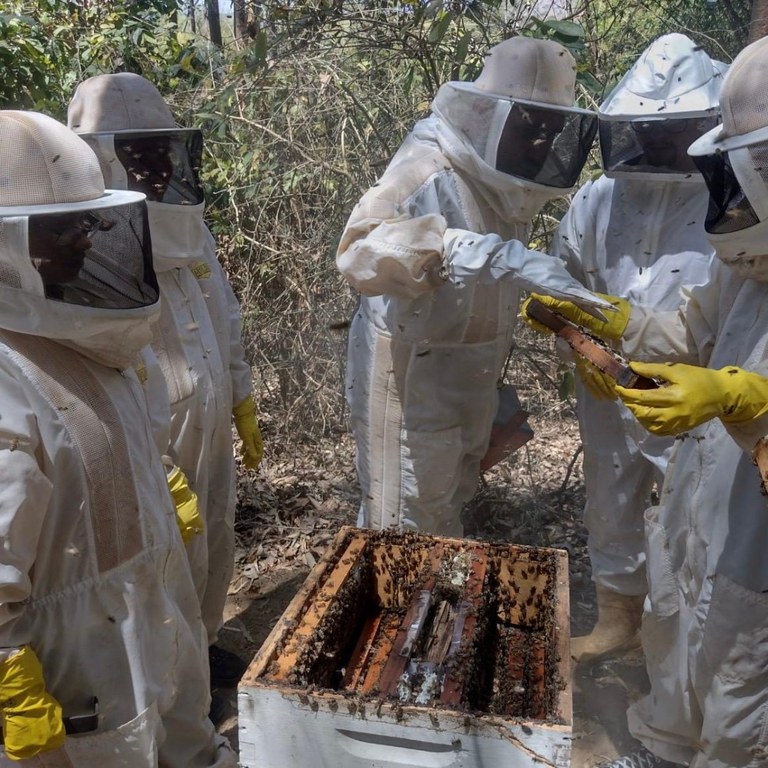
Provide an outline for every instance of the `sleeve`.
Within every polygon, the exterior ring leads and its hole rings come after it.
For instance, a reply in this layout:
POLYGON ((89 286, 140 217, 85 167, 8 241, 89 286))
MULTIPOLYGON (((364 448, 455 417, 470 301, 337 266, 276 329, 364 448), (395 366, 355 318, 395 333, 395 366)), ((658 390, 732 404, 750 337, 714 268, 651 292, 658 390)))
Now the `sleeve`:
MULTIPOLYGON (((747 421, 734 423, 730 422, 721 422, 731 437, 750 457, 760 441, 768 435, 768 414, 747 421)), ((748 370, 768 379, 768 360, 764 360, 756 365, 750 365, 748 370)))
POLYGON ((242 321, 240 304, 218 260, 213 271, 220 273, 220 278, 225 296, 229 322, 229 368, 232 384, 234 404, 240 403, 253 392, 252 370, 246 359, 245 351, 242 341, 242 321))
POLYGON ((0 421, 0 647, 9 647, 3 641, 2 627, 18 618, 32 591, 30 574, 35 564, 39 538, 52 494, 52 484, 40 467, 37 457, 40 447, 36 417, 19 381, 7 365, 0 358, 0 396, 3 417, 0 421))
POLYGON ((145 346, 139 353, 140 365, 136 367, 136 374, 145 396, 152 434, 159 454, 163 455, 170 451, 171 415, 170 401, 166 381, 156 355, 150 346, 145 346))
POLYGON ((622 342, 623 351, 629 358, 649 362, 678 362, 707 367, 714 346, 719 320, 721 282, 719 270, 714 269, 709 283, 680 289, 684 300, 679 309, 671 311, 659 311, 643 306, 633 306, 622 342))
POLYGON ((483 235, 459 229, 447 229, 444 239, 444 246, 448 279, 456 283, 490 283, 501 280, 509 280, 522 289, 572 301, 582 306, 605 306, 605 302, 594 295, 567 272, 562 262, 548 254, 526 248, 521 241, 514 240, 504 241, 496 234, 483 235))
POLYGON ((223 297, 228 322, 229 368, 232 386, 234 404, 238 404, 251 394, 253 390, 252 369, 246 359, 245 351, 242 341, 242 321, 240 304, 230 284, 227 276, 221 264, 216 256, 215 241, 208 230, 206 257, 211 273, 211 279, 216 281, 223 297))
POLYGON ((421 211, 421 215, 409 215, 406 203, 418 189, 428 183, 430 176, 421 172, 419 164, 388 170, 384 177, 365 193, 353 211, 342 234, 336 256, 337 268, 352 287, 366 295, 389 295, 404 299, 413 299, 431 292, 444 283, 442 240, 447 224, 445 219, 437 209, 421 211))
POLYGON ((336 260, 338 269, 351 285, 365 295, 390 295, 406 299, 413 299, 433 291, 445 282, 441 269, 443 260, 442 245, 447 222, 440 214, 427 214, 416 218, 401 216, 382 221, 364 219, 347 226, 340 246, 336 260))

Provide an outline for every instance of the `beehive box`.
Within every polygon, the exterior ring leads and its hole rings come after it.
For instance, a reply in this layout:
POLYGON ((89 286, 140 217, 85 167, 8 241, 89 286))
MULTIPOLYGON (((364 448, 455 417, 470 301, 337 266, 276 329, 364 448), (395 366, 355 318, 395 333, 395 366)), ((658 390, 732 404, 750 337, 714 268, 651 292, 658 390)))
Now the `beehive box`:
POLYGON ((567 554, 558 550, 344 528, 292 601, 248 669, 238 691, 240 761, 243 768, 389 768, 395 766, 445 768, 569 766, 572 719, 568 647, 569 625, 567 554))

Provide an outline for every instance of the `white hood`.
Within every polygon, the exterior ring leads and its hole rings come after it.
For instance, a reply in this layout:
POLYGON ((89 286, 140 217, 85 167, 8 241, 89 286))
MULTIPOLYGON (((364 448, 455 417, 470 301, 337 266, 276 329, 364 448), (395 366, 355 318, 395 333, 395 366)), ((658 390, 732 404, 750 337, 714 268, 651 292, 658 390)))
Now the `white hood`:
POLYGON ((665 183, 671 181, 700 183, 702 178, 686 154, 687 147, 696 137, 716 123, 719 112, 718 97, 727 65, 710 58, 704 50, 684 35, 675 33, 663 36, 652 42, 599 107, 601 163, 605 174, 610 177, 665 183))
POLYGON ((416 124, 412 133, 415 139, 437 143, 441 151, 461 174, 478 198, 487 204, 502 220, 527 225, 547 201, 565 195, 568 190, 549 187, 504 173, 496 170, 496 157, 500 136, 514 100, 544 107, 573 108, 576 66, 572 56, 566 49, 554 42, 514 36, 495 46, 486 55, 483 70, 475 82, 449 82, 440 87, 432 105, 433 116, 416 124))
MULTIPOLYGON (((29 255, 29 219, 33 216, 84 212, 97 209, 129 210, 128 206, 142 206, 143 195, 133 192, 117 192, 105 189, 97 158, 85 142, 52 118, 34 112, 2 111, 0 115, 0 327, 61 342, 110 367, 127 368, 138 352, 151 338, 151 321, 159 313, 159 302, 143 305, 156 296, 154 287, 142 296, 142 305, 129 308, 102 308, 48 298, 42 280, 29 255)), ((118 280, 106 262, 101 262, 103 274, 118 280)), ((144 271, 145 265, 134 260, 133 268, 144 271)))
POLYGON ((511 103, 509 99, 494 98, 466 83, 453 82, 442 85, 432 104, 433 116, 415 124, 412 135, 416 140, 436 142, 442 153, 462 175, 475 194, 493 210, 500 219, 527 226, 546 202, 566 194, 567 190, 542 185, 496 170, 495 160, 499 136, 509 113, 511 103))
POLYGON ((624 120, 643 117, 665 117, 676 118, 707 115, 718 112, 718 97, 727 65, 711 58, 701 47, 684 35, 673 33, 658 38, 648 47, 605 99, 599 110, 601 119, 624 120))
MULTIPOLYGON (((548 200, 562 196, 564 191, 526 181, 498 171, 481 157, 470 143, 452 128, 448 118, 442 116, 438 99, 446 86, 442 86, 433 106, 434 115, 416 124, 411 135, 418 141, 434 142, 478 198, 492 209, 499 219, 527 226, 548 200)), ((499 118, 502 125, 510 104, 499 101, 499 118)))

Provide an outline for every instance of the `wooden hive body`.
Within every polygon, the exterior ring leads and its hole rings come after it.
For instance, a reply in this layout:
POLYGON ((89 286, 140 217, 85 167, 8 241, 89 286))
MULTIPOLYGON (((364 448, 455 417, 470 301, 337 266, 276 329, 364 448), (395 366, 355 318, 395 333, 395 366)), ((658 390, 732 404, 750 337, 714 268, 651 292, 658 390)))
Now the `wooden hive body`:
POLYGON ((345 528, 307 579, 252 662, 239 687, 240 761, 245 768, 380 768, 395 766, 462 768, 569 765, 572 719, 568 653, 568 573, 566 553, 555 550, 345 528))

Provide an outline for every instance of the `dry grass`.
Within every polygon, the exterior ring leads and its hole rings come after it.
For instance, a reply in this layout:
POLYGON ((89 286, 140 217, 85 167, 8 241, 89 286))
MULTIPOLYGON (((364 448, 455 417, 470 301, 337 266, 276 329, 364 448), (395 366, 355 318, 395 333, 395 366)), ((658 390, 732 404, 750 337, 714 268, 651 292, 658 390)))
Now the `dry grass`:
MULTIPOLYGON (((472 535, 480 538, 567 549, 572 559, 571 574, 579 581, 586 572, 586 534, 580 522, 584 496, 578 428, 570 399, 561 400, 557 392, 560 365, 549 342, 542 343, 527 329, 520 334, 520 345, 512 354, 506 378, 519 387, 523 403, 530 410, 535 436, 531 442, 482 476, 476 494, 464 511, 465 524, 472 535)), ((281 417, 275 415, 270 406, 280 407, 279 396, 266 390, 261 424, 266 446, 266 458, 256 473, 241 473, 238 519, 240 577, 233 585, 233 591, 248 590, 267 571, 312 566, 337 529, 355 521, 359 495, 354 467, 354 445, 344 426, 334 426, 329 432, 312 436, 307 429, 286 440, 281 417)))

